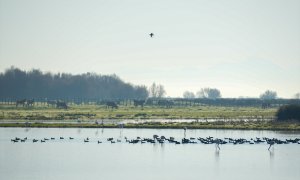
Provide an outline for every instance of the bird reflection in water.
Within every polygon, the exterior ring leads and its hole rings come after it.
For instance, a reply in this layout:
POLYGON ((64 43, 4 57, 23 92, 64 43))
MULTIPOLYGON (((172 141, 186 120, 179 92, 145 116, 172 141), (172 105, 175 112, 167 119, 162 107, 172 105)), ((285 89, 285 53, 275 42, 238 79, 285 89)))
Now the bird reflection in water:
POLYGON ((220 151, 217 147, 215 150, 215 161, 218 162, 219 162, 220 152, 220 151))
POLYGON ((275 159, 274 158, 274 146, 272 149, 271 147, 271 150, 269 150, 270 161, 271 160, 275 159))

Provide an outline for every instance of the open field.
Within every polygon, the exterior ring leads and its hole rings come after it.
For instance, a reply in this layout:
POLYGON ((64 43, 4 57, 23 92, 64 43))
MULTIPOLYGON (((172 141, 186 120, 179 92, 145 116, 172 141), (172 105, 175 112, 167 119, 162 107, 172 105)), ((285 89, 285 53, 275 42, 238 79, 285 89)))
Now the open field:
POLYGON ((43 106, 25 107, 18 107, 6 105, 0 105, 0 120, 11 120, 9 119, 18 120, 86 120, 109 119, 210 119, 225 120, 232 119, 243 120, 247 119, 258 120, 268 120, 274 118, 277 108, 272 108, 264 109, 256 107, 228 107, 206 106, 184 107, 165 108, 152 106, 147 106, 143 108, 139 107, 121 106, 117 109, 108 109, 104 106, 91 105, 73 106, 66 110, 64 109, 59 109, 52 107, 43 106))
POLYGON ((117 109, 108 109, 104 106, 89 105, 73 106, 66 110, 43 106, 25 107, 18 107, 6 105, 0 106, 0 127, 77 127, 94 128, 117 128, 121 122, 125 122, 124 127, 127 128, 182 128, 186 127, 192 129, 234 129, 257 130, 300 130, 300 122, 275 122, 274 119, 277 108, 264 109, 253 107, 228 107, 206 106, 184 107, 163 108, 159 107, 147 106, 142 109, 141 107, 134 107, 122 106, 117 109), (170 122, 160 121, 161 120, 170 120, 170 122))

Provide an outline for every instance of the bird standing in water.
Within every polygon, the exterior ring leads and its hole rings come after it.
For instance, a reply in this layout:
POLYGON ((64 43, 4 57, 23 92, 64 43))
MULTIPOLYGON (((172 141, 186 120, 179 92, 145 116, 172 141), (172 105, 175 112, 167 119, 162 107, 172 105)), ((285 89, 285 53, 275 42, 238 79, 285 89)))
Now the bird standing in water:
POLYGON ((152 33, 149 34, 151 38, 155 35, 152 33))
POLYGON ((269 141, 271 142, 266 142, 270 145, 268 149, 269 151, 272 145, 273 147, 275 143, 274 141, 273 141, 269 141))

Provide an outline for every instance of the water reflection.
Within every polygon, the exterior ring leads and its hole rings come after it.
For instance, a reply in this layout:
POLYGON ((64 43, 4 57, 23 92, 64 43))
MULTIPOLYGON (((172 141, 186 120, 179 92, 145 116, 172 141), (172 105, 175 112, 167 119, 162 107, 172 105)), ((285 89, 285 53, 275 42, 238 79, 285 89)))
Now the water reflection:
POLYGON ((269 158, 270 168, 273 169, 274 169, 274 163, 275 165, 274 160, 275 154, 274 147, 273 145, 273 149, 272 147, 269 151, 269 158))
POLYGON ((273 160, 274 158, 274 153, 275 155, 274 151, 274 147, 270 149, 269 152, 270 160, 273 160))
POLYGON ((123 128, 120 128, 119 137, 121 140, 123 137, 123 128))
POLYGON ((217 162, 219 162, 220 150, 216 148, 215 151, 215 162, 219 163, 217 162))
POLYGON ((20 128, 0 128, 0 178, 16 180, 23 179, 38 180, 42 178, 46 180, 56 179, 61 180, 79 180, 87 177, 91 179, 132 180, 158 180, 169 179, 176 180, 189 179, 193 180, 204 179, 236 179, 251 180, 255 179, 274 180, 288 179, 293 180, 298 180, 300 176, 300 158, 294 158, 299 156, 300 145, 292 143, 272 146, 268 152, 268 144, 256 144, 252 145, 246 144, 237 145, 227 144, 220 144, 218 149, 215 144, 183 144, 177 145, 169 143, 141 144, 130 144, 124 142, 124 136, 133 139, 138 136, 142 138, 152 138, 154 134, 167 137, 171 136, 178 140, 189 137, 209 137, 220 138, 229 137, 238 138, 271 137, 283 139, 300 138, 300 134, 282 134, 271 131, 192 130, 174 129, 128 129, 124 128, 108 129, 82 129, 78 128, 54 129, 32 128, 28 130, 20 128), (16 136, 41 139, 47 137, 55 137, 56 139, 48 143, 34 143, 30 141, 23 143, 12 143, 10 139, 16 136), (122 143, 111 144, 105 140, 109 137, 122 138, 122 143), (90 143, 84 143, 82 139, 90 137, 90 143), (61 172, 68 172, 67 176, 61 176, 61 172), (64 136, 65 140, 60 140, 58 136, 64 136), (100 140, 104 143, 98 144, 96 141, 100 140), (68 137, 74 137, 74 140, 69 140, 68 137))

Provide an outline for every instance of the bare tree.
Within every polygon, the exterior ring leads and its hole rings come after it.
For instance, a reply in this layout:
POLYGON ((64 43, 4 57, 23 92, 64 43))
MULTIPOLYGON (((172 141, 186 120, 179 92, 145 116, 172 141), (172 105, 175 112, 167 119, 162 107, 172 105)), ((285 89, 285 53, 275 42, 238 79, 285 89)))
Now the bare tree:
POLYGON ((157 87, 157 96, 158 98, 165 97, 163 96, 167 93, 166 92, 163 85, 159 84, 157 87))
POLYGON ((294 97, 296 99, 300 99, 300 92, 299 92, 295 94, 294 97))
POLYGON ((154 81, 153 83, 149 88, 149 96, 152 97, 157 97, 156 84, 154 81))
POLYGON ((202 88, 201 90, 197 92, 197 97, 201 98, 205 98, 214 99, 221 98, 221 95, 220 90, 219 90, 215 88, 202 88))
POLYGON ((183 97, 187 99, 191 99, 195 98, 195 94, 194 93, 189 91, 185 91, 183 94, 183 97))
POLYGON ((266 90, 265 92, 260 95, 260 99, 268 100, 269 99, 276 99, 277 97, 277 92, 276 91, 266 90))
POLYGON ((157 86, 155 82, 150 86, 149 91, 150 98, 151 97, 156 98, 160 98, 165 96, 164 95, 166 94, 166 92, 163 85, 159 84, 157 86))

